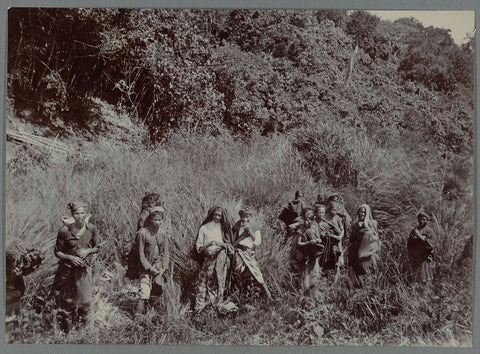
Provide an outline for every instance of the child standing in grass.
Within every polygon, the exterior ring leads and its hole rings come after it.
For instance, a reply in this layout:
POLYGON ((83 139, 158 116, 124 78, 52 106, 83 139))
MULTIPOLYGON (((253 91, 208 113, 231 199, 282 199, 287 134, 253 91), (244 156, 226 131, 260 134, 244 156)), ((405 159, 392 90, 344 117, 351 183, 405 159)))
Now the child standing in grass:
MULTIPOLYGON (((160 195, 156 193, 151 192, 147 192, 142 199, 141 208, 142 208, 140 214, 138 218, 137 227, 137 232, 144 227, 145 222, 153 208, 161 206, 160 195)), ((132 279, 137 279, 140 275, 139 265, 138 240, 138 233, 136 233, 134 238, 132 235, 130 240, 134 242, 130 244, 130 250, 127 256, 127 266, 126 277, 132 279)))
POLYGON ((322 232, 326 230, 321 230, 315 218, 314 210, 307 207, 304 211, 302 217, 298 218, 298 227, 294 236, 294 244, 296 244, 296 258, 299 268, 299 273, 302 277, 302 288, 305 294, 314 294, 319 281, 320 268, 319 259, 323 253, 324 249, 322 235, 325 236, 322 232))
POLYGON ((267 297, 271 300, 271 294, 265 282, 255 256, 255 246, 259 246, 261 242, 261 237, 260 230, 254 231, 251 229, 250 224, 252 213, 249 208, 245 208, 239 211, 240 220, 234 225, 232 230, 233 234, 233 245, 235 249, 235 271, 239 274, 243 273, 247 269, 251 274, 263 288, 267 297))
POLYGON ((351 223, 351 219, 346 211, 343 204, 343 198, 338 194, 334 194, 327 198, 326 214, 322 220, 328 225, 329 229, 326 239, 324 252, 322 256, 321 265, 324 270, 335 269, 335 283, 338 279, 340 274, 340 269, 344 264, 344 259, 343 244, 344 244, 347 232, 347 223, 351 223))
POLYGON ((54 252, 56 257, 59 258, 59 266, 54 281, 52 289, 59 311, 60 328, 67 333, 72 327, 74 320, 77 316, 79 321, 82 326, 86 324, 90 308, 92 288, 92 276, 89 258, 88 256, 98 252, 100 239, 96 227, 88 222, 86 210, 88 206, 80 201, 67 204, 73 218, 71 223, 64 222, 64 226, 59 230, 54 252))
POLYGON ((161 226, 163 222, 164 210, 161 206, 156 206, 150 210, 143 227, 137 232, 138 254, 140 273, 140 298, 136 310, 136 316, 141 315, 144 311, 146 302, 149 300, 153 284, 161 286, 162 282, 162 277, 168 267, 169 261, 169 245, 168 238, 161 226))
POLYGON ((434 250, 431 241, 433 237, 433 232, 427 226, 430 217, 424 212, 419 212, 417 216, 418 224, 411 232, 408 239, 407 244, 408 255, 412 269, 413 281, 424 283, 430 282, 433 278, 434 260, 434 250))

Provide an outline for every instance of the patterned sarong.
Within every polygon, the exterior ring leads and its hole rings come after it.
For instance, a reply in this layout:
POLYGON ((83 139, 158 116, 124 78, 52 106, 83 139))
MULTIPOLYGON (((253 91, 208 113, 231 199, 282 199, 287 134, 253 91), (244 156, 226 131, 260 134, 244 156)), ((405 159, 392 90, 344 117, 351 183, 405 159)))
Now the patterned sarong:
POLYGON ((230 262, 225 249, 221 249, 217 255, 212 257, 205 256, 203 262, 202 268, 199 273, 197 284, 197 289, 194 309, 198 312, 200 311, 209 304, 221 304, 223 301, 223 297, 225 289, 228 268, 230 264, 230 262))
POLYGON ((244 249, 238 248, 235 257, 235 272, 241 273, 247 268, 255 279, 261 284, 264 284, 264 279, 260 269, 257 261, 255 258, 255 253, 253 249, 247 248, 244 249))

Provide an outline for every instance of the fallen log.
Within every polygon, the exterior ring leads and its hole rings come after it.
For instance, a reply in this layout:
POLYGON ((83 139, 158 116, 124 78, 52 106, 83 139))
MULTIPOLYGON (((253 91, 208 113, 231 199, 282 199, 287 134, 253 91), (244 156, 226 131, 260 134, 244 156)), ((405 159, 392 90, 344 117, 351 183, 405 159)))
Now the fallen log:
POLYGON ((63 143, 61 143, 56 140, 52 142, 50 139, 36 136, 35 135, 16 132, 11 131, 7 131, 7 137, 9 137, 20 142, 27 143, 31 145, 36 146, 47 149, 50 151, 53 151, 65 154, 73 153, 74 149, 63 143))

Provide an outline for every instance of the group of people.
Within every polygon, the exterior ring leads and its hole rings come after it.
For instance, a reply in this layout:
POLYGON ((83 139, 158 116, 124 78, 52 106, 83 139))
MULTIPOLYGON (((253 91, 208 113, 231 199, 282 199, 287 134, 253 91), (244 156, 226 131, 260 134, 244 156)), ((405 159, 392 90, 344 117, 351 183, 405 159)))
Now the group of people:
MULTIPOLYGON (((348 273, 348 280, 354 287, 363 287, 365 275, 376 272, 381 246, 377 222, 373 218, 371 209, 368 204, 362 204, 357 209, 356 218, 353 222, 345 208, 343 198, 338 194, 333 194, 324 200, 319 196, 313 207, 307 206, 303 200, 303 192, 297 191, 294 198, 282 212, 279 217, 287 226, 286 240, 291 243, 291 251, 292 269, 303 281, 303 288, 306 293, 315 285, 310 279, 313 272, 321 272, 324 276, 332 269, 335 274, 335 283, 338 279, 341 268, 346 266, 348 273)), ((418 224, 411 232, 407 241, 407 249, 412 271, 411 275, 414 281, 425 282, 432 280, 434 263, 433 254, 433 248, 431 242, 433 235, 431 231, 427 226, 429 218, 425 212, 419 212, 418 217, 418 224)))
MULTIPOLYGON (((342 197, 336 193, 323 200, 318 200, 313 208, 305 205, 302 192, 297 191, 294 198, 278 217, 287 224, 286 240, 291 243, 291 257, 292 270, 304 280, 304 289, 307 293, 312 285, 308 275, 319 268, 324 274, 334 269, 336 282, 341 268, 346 265, 350 269, 356 286, 363 286, 361 277, 376 270, 381 245, 377 223, 373 218, 370 206, 364 203, 358 207, 356 220, 352 221, 344 206, 342 197)), ((262 288, 267 298, 272 298, 255 256, 255 248, 261 244, 261 230, 255 230, 250 223, 254 212, 247 207, 239 210, 239 219, 235 224, 226 209, 221 206, 213 206, 208 212, 198 231, 195 244, 195 251, 201 262, 201 268, 198 274, 194 300, 194 316, 208 305, 213 305, 221 311, 233 311, 237 306, 224 298, 226 289, 231 285, 228 280, 248 273, 262 288)), ((60 328, 67 333, 75 323, 83 327, 88 318, 92 296, 92 256, 100 251, 101 242, 98 230, 89 220, 87 205, 81 202, 68 203, 71 216, 62 218, 63 225, 58 232, 54 252, 59 262, 50 294, 58 308, 58 319, 60 328)), ((169 238, 163 226, 165 213, 158 194, 148 192, 142 200, 142 210, 139 216, 137 231, 129 257, 127 275, 139 279, 139 298, 135 311, 135 317, 141 316, 153 291, 161 293, 170 261, 169 238)), ((426 282, 433 278, 433 248, 430 241, 433 236, 427 225, 429 219, 426 213, 420 212, 418 216, 418 226, 412 230, 406 244, 414 275, 419 281, 426 282)))
MULTIPOLYGON (((214 305, 221 311, 232 311, 238 308, 235 304, 224 299, 224 295, 228 280, 233 274, 239 276, 247 272, 258 282, 263 289, 268 299, 272 298, 256 259, 254 248, 262 243, 260 230, 254 230, 250 223, 253 213, 247 206, 239 211, 239 220, 234 224, 227 210, 220 206, 214 206, 208 212, 199 229, 195 244, 195 250, 202 263, 198 276, 194 304, 194 316, 208 305, 214 305)), ((80 201, 67 204, 72 216, 62 218, 63 225, 58 234, 54 252, 59 261, 58 267, 52 287, 52 295, 59 309, 58 320, 61 329, 66 333, 76 324, 83 328, 87 320, 91 302, 92 288, 91 255, 99 252, 100 238, 97 228, 89 222, 90 214, 87 213, 87 205, 80 201)), ((164 221, 165 211, 161 204, 159 195, 155 193, 147 193, 142 200, 142 210, 139 216, 136 235, 128 259, 127 277, 139 279, 139 298, 135 311, 136 319, 141 316, 153 292, 160 295, 165 279, 165 273, 169 267, 169 237, 162 226, 164 221)))

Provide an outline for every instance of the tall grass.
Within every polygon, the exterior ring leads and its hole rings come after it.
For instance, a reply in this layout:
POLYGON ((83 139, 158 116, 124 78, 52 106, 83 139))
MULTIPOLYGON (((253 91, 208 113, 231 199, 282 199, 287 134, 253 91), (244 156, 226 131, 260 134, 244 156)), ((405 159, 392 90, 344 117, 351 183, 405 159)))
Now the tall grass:
POLYGON ((472 213, 469 196, 444 203, 444 209, 437 208, 441 199, 442 170, 437 168, 440 158, 431 153, 426 160, 401 149, 381 149, 366 137, 333 130, 349 143, 349 159, 357 168, 357 185, 338 187, 344 196, 350 213, 354 215, 356 206, 366 201, 371 204, 382 227, 383 254, 380 269, 368 289, 351 290, 342 281, 334 286, 328 278, 320 301, 305 297, 294 287, 288 265, 289 246, 283 243, 283 226, 277 219, 278 214, 297 189, 304 190, 308 204, 313 202, 319 194, 325 195, 335 190, 325 179, 315 180, 304 157, 293 147, 292 136, 254 137, 245 142, 237 140, 225 133, 217 136, 173 135, 168 144, 153 151, 98 144, 93 155, 74 156, 45 168, 33 167, 26 173, 7 171, 7 244, 18 240, 43 251, 46 257, 40 269, 28 277, 21 321, 11 334, 12 342, 58 343, 108 343, 329 344, 439 344, 442 335, 462 343, 471 343, 471 280, 467 275, 449 268, 465 234, 471 231, 472 213), (254 298, 255 312, 243 307, 238 314, 219 317, 207 311, 204 318, 196 322, 189 321, 190 302, 199 265, 190 256, 200 224, 209 208, 220 203, 236 218, 241 207, 247 205, 256 211, 252 223, 262 231, 262 244, 257 250, 257 258, 267 283, 277 300, 268 306, 262 298, 254 298), (52 252, 67 202, 77 199, 87 202, 93 215, 91 221, 99 228, 103 244, 94 264, 95 286, 92 320, 86 333, 73 331, 66 337, 61 335, 52 318, 53 308, 48 304, 37 314, 33 309, 37 295, 46 296, 52 283, 57 261, 52 252), (171 240, 172 265, 164 291, 157 306, 150 308, 142 321, 134 322, 132 318, 138 284, 124 278, 125 256, 131 247, 142 197, 147 190, 161 194, 167 213, 164 226, 171 240), (422 206, 433 213, 432 225, 436 233, 440 266, 439 281, 432 291, 447 299, 435 304, 429 302, 428 295, 409 285, 405 276, 405 244, 408 233, 415 224, 415 211, 422 206))

